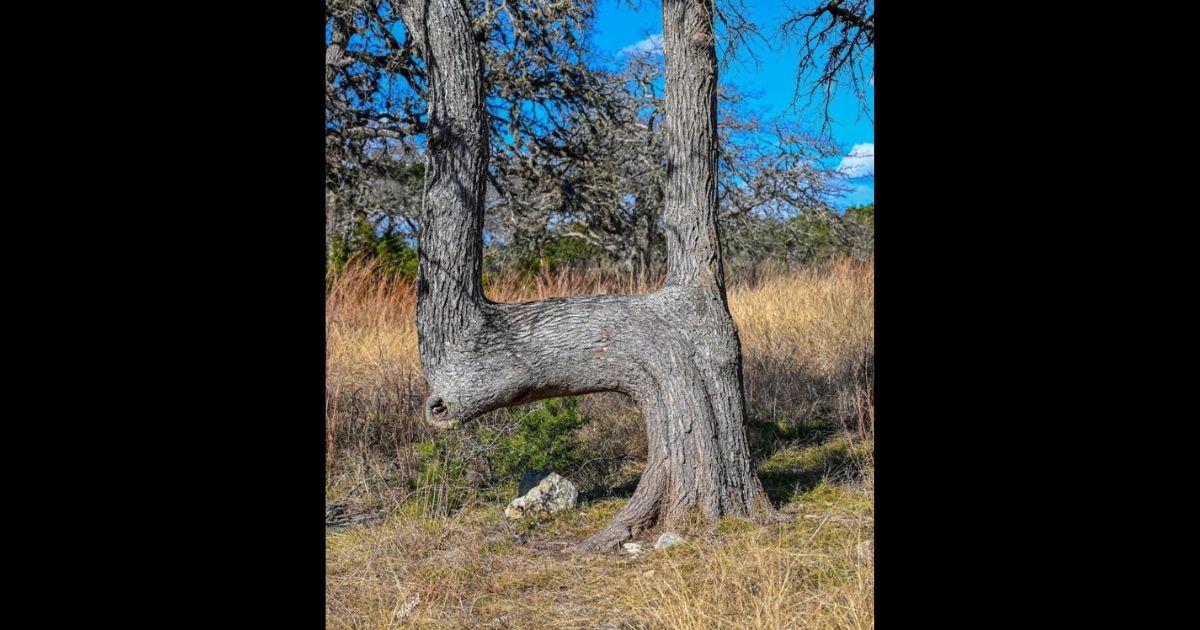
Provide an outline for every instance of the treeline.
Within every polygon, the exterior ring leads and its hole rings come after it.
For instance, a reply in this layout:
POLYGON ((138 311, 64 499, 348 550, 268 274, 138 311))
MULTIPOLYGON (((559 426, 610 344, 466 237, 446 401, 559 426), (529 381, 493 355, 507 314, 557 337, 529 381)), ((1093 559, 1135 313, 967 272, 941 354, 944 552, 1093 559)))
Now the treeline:
MULTIPOLYGON (((743 217, 722 223, 722 244, 725 267, 732 273, 761 266, 801 266, 819 264, 841 257, 865 259, 874 251, 874 203, 847 208, 843 213, 828 211, 804 213, 782 220, 766 217, 743 217)), ((557 272, 572 268, 614 269, 626 273, 633 271, 621 257, 578 236, 586 227, 578 223, 547 231, 536 243, 505 243, 492 238, 485 247, 485 272, 495 275, 507 270, 534 274, 545 271, 557 272)), ((374 222, 364 213, 359 215, 351 231, 333 236, 328 260, 330 270, 336 273, 351 263, 368 263, 386 273, 416 278, 418 261, 415 239, 392 222, 374 222)), ((650 265, 636 269, 651 279, 661 273, 666 244, 659 231, 651 240, 650 265)))

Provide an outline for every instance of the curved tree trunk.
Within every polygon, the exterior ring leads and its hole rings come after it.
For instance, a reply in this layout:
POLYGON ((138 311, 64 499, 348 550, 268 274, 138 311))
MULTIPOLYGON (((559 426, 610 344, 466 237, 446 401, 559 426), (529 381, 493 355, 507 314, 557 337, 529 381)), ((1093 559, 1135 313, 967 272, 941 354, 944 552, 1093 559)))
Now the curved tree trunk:
POLYGON ((564 298, 518 304, 494 304, 484 297, 481 284, 483 197, 488 151, 481 55, 462 0, 410 0, 402 6, 403 16, 425 53, 430 93, 424 228, 421 233, 417 317, 422 368, 433 390, 425 410, 430 423, 445 429, 500 407, 558 396, 614 391, 630 395, 643 413, 649 438, 647 467, 631 500, 606 528, 583 544, 587 549, 608 550, 644 531, 676 522, 693 509, 710 518, 731 515, 767 520, 779 519, 752 470, 744 432, 744 401, 739 340, 726 303, 716 219, 716 67, 711 0, 664 0, 664 39, 667 67, 668 171, 664 213, 668 252, 666 285, 651 295, 564 298))

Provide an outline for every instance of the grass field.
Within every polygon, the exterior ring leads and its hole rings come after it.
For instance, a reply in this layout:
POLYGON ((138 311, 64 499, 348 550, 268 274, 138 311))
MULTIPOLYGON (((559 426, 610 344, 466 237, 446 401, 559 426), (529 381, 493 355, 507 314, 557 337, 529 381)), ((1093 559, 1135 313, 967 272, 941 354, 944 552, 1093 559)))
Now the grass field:
MULTIPOLYGON (((786 525, 762 527, 744 521, 690 522, 679 529, 689 542, 656 552, 650 539, 643 554, 575 555, 560 551, 601 528, 627 500, 645 456, 644 432, 634 407, 619 394, 585 396, 580 404, 590 421, 573 436, 590 461, 564 473, 582 489, 581 507, 552 517, 509 523, 501 516, 517 482, 476 464, 491 445, 474 435, 437 436, 420 421, 426 391, 417 356, 414 286, 402 278, 385 279, 366 266, 331 276, 327 302, 327 501, 374 518, 341 531, 327 530, 327 626, 353 628, 421 627, 600 628, 873 628, 873 363, 874 329, 873 263, 844 261, 814 269, 736 275, 729 280, 729 302, 742 342, 750 443, 758 472, 772 501, 796 520, 786 525)), ((595 271, 490 278, 486 294, 495 301, 512 302, 568 295, 644 292, 655 289, 630 278, 595 271)), ((514 412, 500 410, 479 421, 501 434, 513 424, 514 412)))

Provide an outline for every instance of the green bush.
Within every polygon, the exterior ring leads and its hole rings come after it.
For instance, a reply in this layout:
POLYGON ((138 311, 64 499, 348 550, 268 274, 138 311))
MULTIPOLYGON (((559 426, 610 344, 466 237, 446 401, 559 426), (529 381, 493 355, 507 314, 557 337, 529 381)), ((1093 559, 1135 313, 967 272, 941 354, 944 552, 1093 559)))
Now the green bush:
POLYGON ((404 236, 396 232, 392 225, 381 229, 363 214, 359 214, 356 220, 354 231, 349 237, 338 235, 333 237, 330 248, 329 263, 335 272, 342 269, 353 260, 364 259, 375 261, 384 273, 403 275, 413 280, 417 274, 418 257, 416 249, 408 244, 404 236))
POLYGON ((498 435, 490 429, 481 429, 485 434, 481 436, 484 441, 496 443, 489 455, 490 466, 496 475, 507 477, 520 476, 524 470, 551 470, 565 475, 578 466, 583 456, 573 435, 574 431, 591 419, 580 412, 580 401, 578 397, 568 397, 548 400, 534 406, 513 408, 508 411, 510 418, 517 419, 517 430, 511 435, 498 435))
POLYGON ((846 219, 867 227, 874 228, 874 202, 866 205, 849 207, 845 210, 844 215, 846 219))

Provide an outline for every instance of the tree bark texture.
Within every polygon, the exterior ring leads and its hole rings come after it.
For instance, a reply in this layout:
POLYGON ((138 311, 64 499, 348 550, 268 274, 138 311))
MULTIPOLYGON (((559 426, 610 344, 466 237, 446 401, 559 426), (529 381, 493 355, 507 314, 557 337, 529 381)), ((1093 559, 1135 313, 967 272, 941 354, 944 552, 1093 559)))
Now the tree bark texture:
POLYGON ((497 408, 554 397, 608 391, 625 393, 635 401, 644 417, 649 445, 647 465, 632 499, 608 526, 580 546, 588 550, 610 550, 639 533, 674 524, 694 509, 711 519, 728 515, 775 521, 781 517, 769 503, 751 466, 745 435, 740 345, 725 297, 716 214, 716 63, 711 0, 663 0, 667 98, 668 168, 664 215, 668 251, 666 284, 654 294, 564 298, 517 304, 496 304, 486 299, 481 286, 483 198, 488 153, 482 62, 463 0, 408 0, 401 13, 424 52, 430 91, 427 171, 418 286, 418 326, 421 363, 432 390, 425 409, 429 422, 445 429, 497 408))

